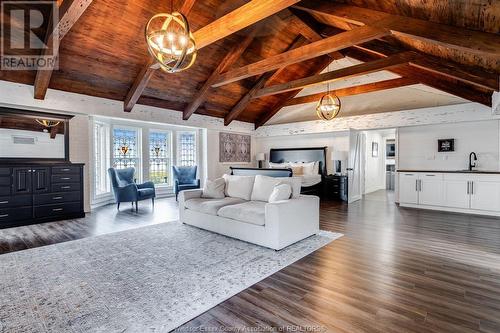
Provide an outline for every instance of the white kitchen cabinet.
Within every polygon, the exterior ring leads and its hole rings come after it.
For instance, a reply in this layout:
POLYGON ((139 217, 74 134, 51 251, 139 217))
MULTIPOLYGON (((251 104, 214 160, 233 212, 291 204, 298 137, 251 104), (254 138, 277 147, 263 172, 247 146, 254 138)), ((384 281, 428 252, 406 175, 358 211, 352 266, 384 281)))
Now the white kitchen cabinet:
POLYGON ((418 203, 422 205, 426 205, 441 206, 443 203, 443 175, 436 173, 429 174, 430 173, 418 174, 418 203))
POLYGON ((468 175, 460 174, 452 174, 444 176, 443 187, 443 206, 445 207, 466 209, 470 206, 469 183, 470 181, 468 175))
POLYGON ((413 204, 418 204, 418 175, 415 173, 399 173, 399 199, 400 203, 413 204))
POLYGON ((438 210, 452 211, 466 213, 500 216, 500 174, 455 173, 423 172, 413 172, 399 172, 399 202, 401 206, 438 210))
POLYGON ((478 176, 472 178, 470 189, 470 208, 476 210, 500 212, 500 179, 493 178, 488 176, 484 177, 478 176))

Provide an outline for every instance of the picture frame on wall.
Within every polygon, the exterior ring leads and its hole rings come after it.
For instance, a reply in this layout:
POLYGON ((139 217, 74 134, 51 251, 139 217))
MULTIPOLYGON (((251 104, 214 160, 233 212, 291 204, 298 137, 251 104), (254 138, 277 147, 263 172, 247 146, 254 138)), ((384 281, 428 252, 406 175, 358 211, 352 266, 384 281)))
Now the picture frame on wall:
POLYGON ((376 142, 372 142, 372 157, 378 157, 379 155, 378 147, 378 143, 376 142))
POLYGON ((246 164, 251 162, 251 136, 247 135, 223 132, 219 132, 219 162, 223 163, 238 164, 246 164))
POLYGON ((455 149, 455 139, 438 139, 438 152, 453 152, 455 149))

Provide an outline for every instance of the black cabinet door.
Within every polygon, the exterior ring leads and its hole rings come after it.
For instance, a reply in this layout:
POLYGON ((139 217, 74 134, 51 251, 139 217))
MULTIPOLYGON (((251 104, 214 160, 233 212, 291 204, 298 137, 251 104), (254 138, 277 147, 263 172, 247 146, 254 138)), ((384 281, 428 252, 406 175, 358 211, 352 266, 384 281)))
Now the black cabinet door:
POLYGON ((50 189, 50 168, 46 167, 34 167, 36 168, 32 168, 33 186, 32 184, 33 193, 41 193, 48 192, 50 189))
POLYGON ((31 169, 27 167, 28 168, 13 168, 13 194, 22 194, 31 193, 32 189, 32 176, 31 169))

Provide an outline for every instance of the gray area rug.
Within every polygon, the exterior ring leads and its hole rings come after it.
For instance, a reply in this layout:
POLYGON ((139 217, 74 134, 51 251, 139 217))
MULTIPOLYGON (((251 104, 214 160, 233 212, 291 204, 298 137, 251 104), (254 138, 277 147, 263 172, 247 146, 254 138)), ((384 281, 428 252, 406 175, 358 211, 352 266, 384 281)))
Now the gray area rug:
POLYGON ((131 230, 11 253, 0 256, 0 332, 168 332, 259 281, 333 241, 343 235, 327 232, 323 232, 293 245, 281 251, 275 251, 174 222, 170 222, 131 230))

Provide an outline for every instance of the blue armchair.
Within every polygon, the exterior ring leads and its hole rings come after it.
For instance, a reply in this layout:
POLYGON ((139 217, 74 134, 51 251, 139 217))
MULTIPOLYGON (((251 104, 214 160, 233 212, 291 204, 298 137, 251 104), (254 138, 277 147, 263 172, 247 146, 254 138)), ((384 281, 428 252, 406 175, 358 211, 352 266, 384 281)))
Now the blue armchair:
POLYGON ((110 168, 108 170, 112 185, 113 192, 117 203, 117 208, 119 211, 120 203, 123 202, 132 202, 132 207, 135 201, 135 205, 136 213, 138 210, 138 201, 149 199, 152 199, 152 203, 154 207, 155 189, 153 182, 146 182, 142 184, 136 184, 134 178, 135 168, 131 167, 131 168, 120 169, 110 168))
POLYGON ((177 200, 179 192, 184 190, 195 189, 200 188, 200 179, 196 179, 197 170, 197 166, 173 166, 174 191, 177 200))

